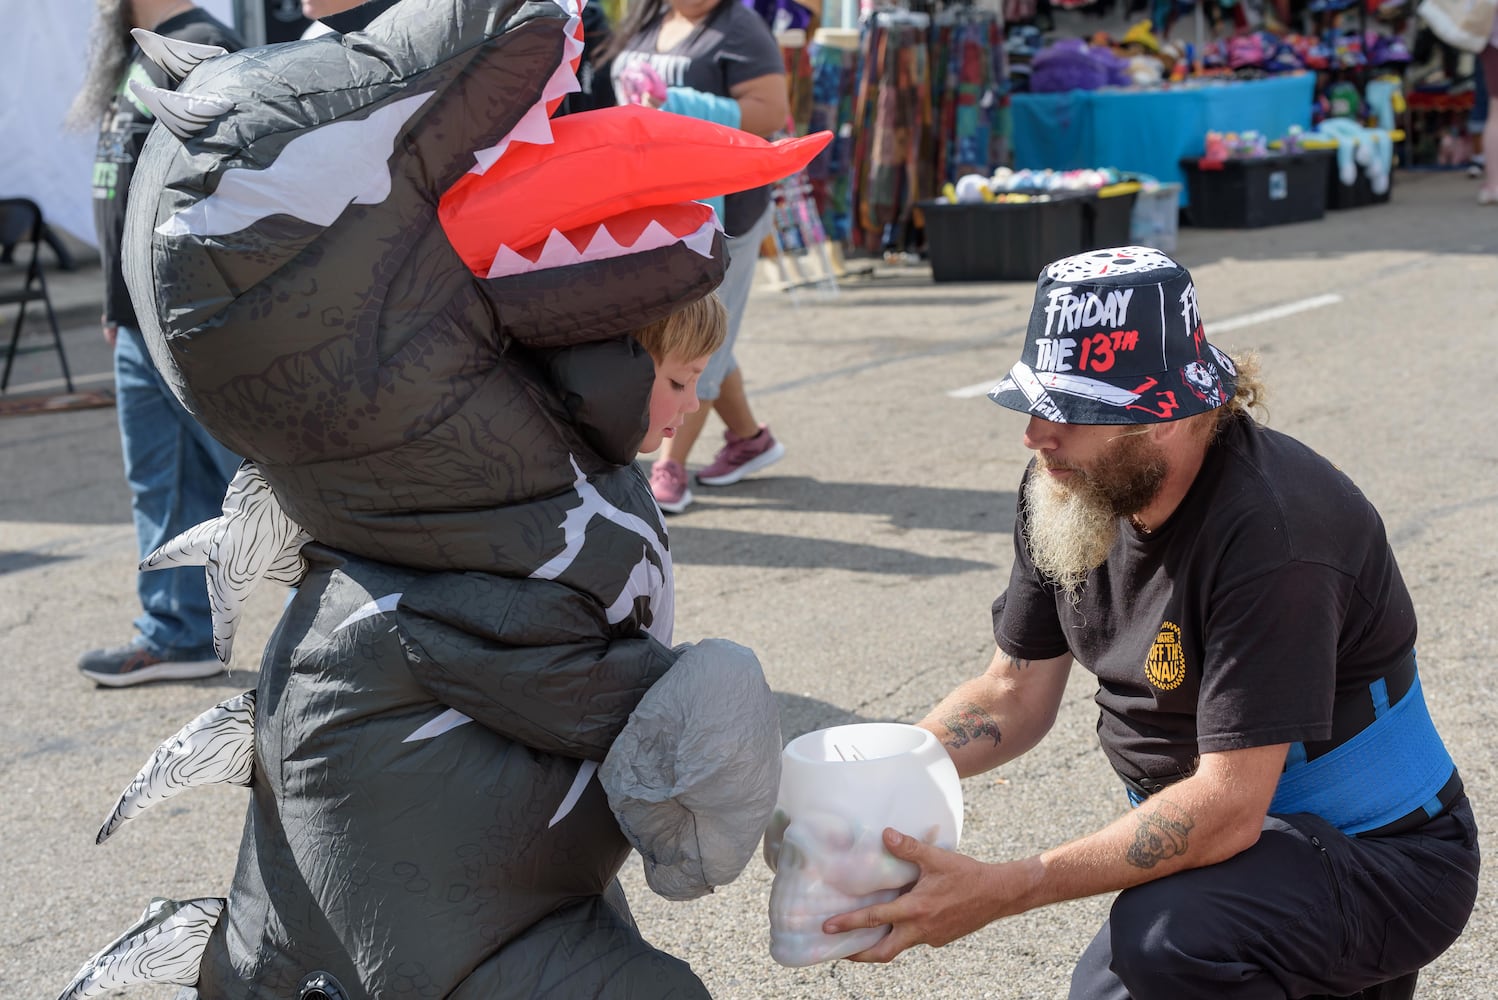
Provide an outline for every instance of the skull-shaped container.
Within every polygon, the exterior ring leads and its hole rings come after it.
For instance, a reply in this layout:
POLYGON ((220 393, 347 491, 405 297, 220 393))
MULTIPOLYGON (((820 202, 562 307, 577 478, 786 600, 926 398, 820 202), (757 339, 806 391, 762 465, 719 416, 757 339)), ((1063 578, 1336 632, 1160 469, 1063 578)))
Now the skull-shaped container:
POLYGON ((820 928, 828 917, 893 899, 919 875, 915 866, 890 856, 882 844, 882 831, 887 826, 948 849, 958 847, 963 813, 961 787, 954 764, 935 736, 918 726, 890 723, 866 723, 819 730, 792 740, 783 751, 781 780, 775 811, 764 841, 764 857, 775 874, 769 904, 771 955, 779 964, 795 968, 845 957, 875 945, 890 929, 889 925, 828 935, 820 928))

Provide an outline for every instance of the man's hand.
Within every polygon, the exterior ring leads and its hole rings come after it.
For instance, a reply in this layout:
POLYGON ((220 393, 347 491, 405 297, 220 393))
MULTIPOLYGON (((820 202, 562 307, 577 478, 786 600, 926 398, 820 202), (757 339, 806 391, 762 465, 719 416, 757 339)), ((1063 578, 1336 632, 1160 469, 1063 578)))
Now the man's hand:
POLYGON ((886 849, 896 858, 916 864, 921 873, 911 889, 893 901, 834 916, 823 924, 824 933, 833 934, 861 928, 892 925, 892 931, 873 947, 848 957, 853 962, 888 962, 917 943, 939 947, 975 931, 1001 916, 1024 908, 1012 909, 1017 884, 1014 879, 995 876, 1011 866, 990 866, 960 854, 930 845, 892 829, 885 829, 883 838, 886 849))
POLYGON ((111 348, 115 346, 118 333, 118 324, 112 322, 106 317, 101 316, 101 331, 104 340, 111 348))

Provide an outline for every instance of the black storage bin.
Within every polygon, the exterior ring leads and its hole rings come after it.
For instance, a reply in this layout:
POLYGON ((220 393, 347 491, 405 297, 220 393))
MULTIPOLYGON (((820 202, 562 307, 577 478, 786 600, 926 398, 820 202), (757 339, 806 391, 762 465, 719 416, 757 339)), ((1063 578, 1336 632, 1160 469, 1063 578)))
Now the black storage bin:
POLYGON ((1341 183, 1340 173, 1334 160, 1328 171, 1327 198, 1327 209, 1332 210, 1341 210, 1386 203, 1390 200, 1395 173, 1391 170, 1389 176, 1389 186, 1381 196, 1373 193, 1371 183, 1362 166, 1358 164, 1355 182, 1351 186, 1341 183))
POLYGON ((1281 154, 1249 159, 1228 159, 1220 169, 1203 170, 1195 158, 1179 161, 1188 186, 1189 203, 1186 209, 1186 222, 1192 226, 1210 228, 1252 228, 1320 219, 1324 216, 1327 203, 1327 177, 1334 154, 1331 150, 1307 150, 1294 154, 1281 154))
POLYGON ((1096 196, 1086 199, 1086 229, 1083 250, 1128 246, 1132 244, 1131 227, 1132 214, 1137 198, 1137 191, 1107 197, 1096 196))
POLYGON ((928 255, 935 282, 963 281, 1036 280, 1041 270, 1052 261, 1087 249, 1087 203, 1095 199, 1088 197, 1060 197, 1047 201, 952 204, 922 201, 928 255))

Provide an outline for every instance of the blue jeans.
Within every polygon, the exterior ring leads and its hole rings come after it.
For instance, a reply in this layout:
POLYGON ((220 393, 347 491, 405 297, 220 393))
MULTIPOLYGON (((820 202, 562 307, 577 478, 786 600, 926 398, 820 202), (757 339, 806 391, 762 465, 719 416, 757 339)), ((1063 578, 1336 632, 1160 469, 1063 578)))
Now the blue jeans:
MULTIPOLYGON (((117 407, 126 477, 131 490, 134 522, 141 559, 178 534, 219 515, 226 488, 242 460, 212 438, 175 397, 153 363, 139 330, 120 326, 114 352, 117 407)), ((204 570, 197 566, 138 573, 137 589, 143 614, 133 622, 147 651, 171 659, 207 659, 213 657, 212 624, 204 570)))

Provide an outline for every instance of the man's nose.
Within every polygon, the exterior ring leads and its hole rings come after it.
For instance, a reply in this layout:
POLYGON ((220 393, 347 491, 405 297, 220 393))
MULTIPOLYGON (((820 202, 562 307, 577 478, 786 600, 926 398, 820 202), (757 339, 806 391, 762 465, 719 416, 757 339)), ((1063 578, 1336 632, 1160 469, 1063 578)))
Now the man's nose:
POLYGON ((1022 441, 1027 449, 1038 451, 1053 450, 1057 445, 1058 438, 1057 432, 1058 425, 1037 416, 1031 416, 1027 424, 1022 441))
POLYGON ((697 411, 700 407, 701 401, 694 392, 689 398, 689 402, 683 409, 683 413, 692 413, 697 411))

